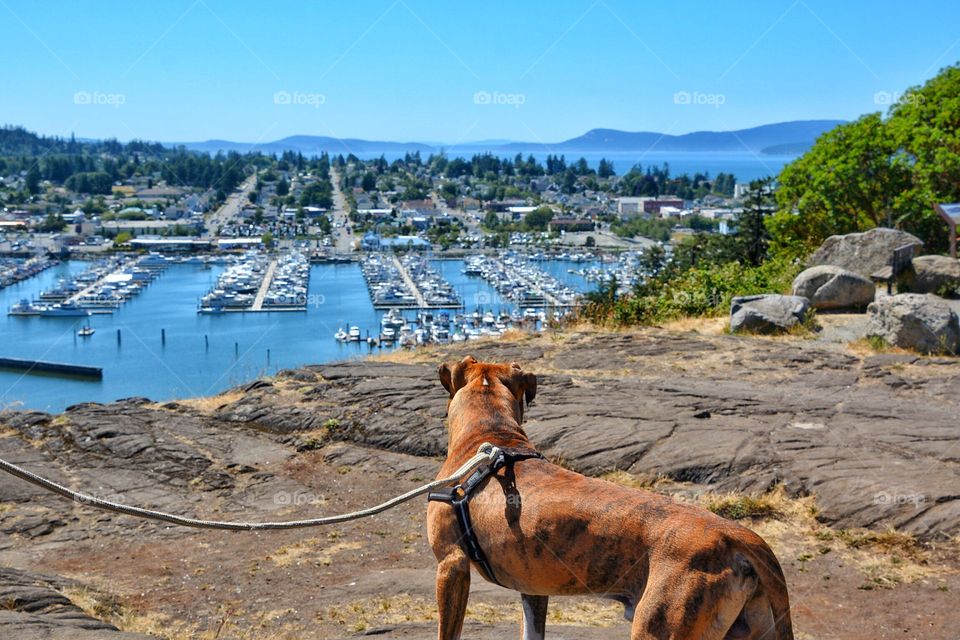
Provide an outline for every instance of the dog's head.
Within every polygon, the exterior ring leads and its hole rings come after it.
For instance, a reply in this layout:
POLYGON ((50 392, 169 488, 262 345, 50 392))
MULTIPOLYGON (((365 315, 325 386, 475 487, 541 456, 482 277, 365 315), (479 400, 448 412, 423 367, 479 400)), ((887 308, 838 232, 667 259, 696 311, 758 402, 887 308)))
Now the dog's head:
POLYGON ((537 378, 535 374, 524 372, 518 363, 503 364, 478 362, 473 356, 467 356, 460 361, 450 365, 443 363, 438 367, 438 375, 443 386, 449 394, 448 407, 456 395, 462 388, 472 385, 484 387, 495 387, 499 385, 508 390, 517 406, 518 422, 522 421, 525 406, 532 404, 537 392, 537 378))

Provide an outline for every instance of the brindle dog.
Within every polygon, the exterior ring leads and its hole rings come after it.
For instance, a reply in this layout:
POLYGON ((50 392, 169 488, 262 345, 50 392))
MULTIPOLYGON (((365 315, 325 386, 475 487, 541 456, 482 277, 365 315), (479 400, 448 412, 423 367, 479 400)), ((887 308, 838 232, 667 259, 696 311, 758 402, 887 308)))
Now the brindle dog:
MULTIPOLYGON (((668 497, 589 478, 541 459, 522 459, 505 466, 477 487, 469 505, 476 537, 491 565, 497 582, 522 594, 522 639, 543 639, 549 595, 598 595, 624 603, 626 619, 632 620, 631 640, 668 639, 742 639, 787 640, 793 638, 787 589, 779 563, 768 545, 752 531, 697 507, 675 503, 668 497)), ((450 475, 487 441, 499 447, 533 448, 521 425, 525 408, 536 396, 537 377, 514 364, 481 363, 469 355, 457 364, 439 366, 439 378, 449 394, 448 409, 449 434, 448 456, 437 477, 450 475)), ((428 539, 439 563, 436 582, 440 640, 459 640, 469 593, 471 561, 462 544, 462 535, 451 505, 432 501, 428 508, 428 539)))

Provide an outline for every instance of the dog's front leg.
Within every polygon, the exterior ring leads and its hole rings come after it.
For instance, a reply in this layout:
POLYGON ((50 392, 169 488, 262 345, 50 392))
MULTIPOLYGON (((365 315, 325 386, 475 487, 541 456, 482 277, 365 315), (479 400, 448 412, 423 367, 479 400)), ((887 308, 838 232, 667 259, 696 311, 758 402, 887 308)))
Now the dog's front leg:
POLYGON ((439 611, 439 640, 460 640, 463 623, 469 594, 470 580, 470 561, 464 552, 458 548, 446 556, 439 562, 436 583, 436 593, 439 611))
POLYGON ((548 596, 540 596, 521 594, 523 612, 522 633, 522 640, 544 640, 545 634, 545 625, 548 603, 548 596))

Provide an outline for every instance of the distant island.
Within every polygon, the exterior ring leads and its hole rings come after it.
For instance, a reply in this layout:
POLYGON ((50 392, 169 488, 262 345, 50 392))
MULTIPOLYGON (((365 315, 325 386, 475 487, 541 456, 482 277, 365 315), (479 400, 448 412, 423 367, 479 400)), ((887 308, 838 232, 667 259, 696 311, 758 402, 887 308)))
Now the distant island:
POLYGON ((678 135, 653 132, 629 132, 611 129, 593 129, 578 137, 555 143, 492 140, 446 145, 436 143, 381 141, 323 136, 297 135, 270 142, 256 143, 216 140, 165 143, 169 146, 182 146, 191 150, 211 153, 233 151, 245 152, 257 150, 266 153, 298 152, 307 155, 331 154, 434 153, 445 151, 451 155, 485 152, 504 154, 526 153, 635 152, 674 152, 779 154, 798 155, 809 149, 819 135, 844 122, 840 120, 809 120, 777 123, 733 131, 701 131, 678 135))

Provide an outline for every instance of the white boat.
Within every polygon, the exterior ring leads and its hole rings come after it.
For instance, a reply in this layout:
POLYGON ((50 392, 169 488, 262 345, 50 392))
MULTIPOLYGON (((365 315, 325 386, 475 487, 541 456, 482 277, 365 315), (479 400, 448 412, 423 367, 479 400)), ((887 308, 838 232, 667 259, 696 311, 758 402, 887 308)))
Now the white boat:
POLYGON ((334 336, 336 340, 342 342, 346 342, 349 338, 348 333, 341 328, 337 330, 334 336))
POLYGON ((381 331, 381 341, 386 342, 391 342, 395 341, 396 337, 396 332, 394 328, 388 327, 383 327, 381 331))
POLYGON ((96 331, 91 326, 87 325, 78 330, 77 335, 80 337, 88 337, 93 335, 96 331))
POLYGON ((361 341, 361 332, 358 326, 352 326, 349 328, 348 337, 349 341, 361 341))

